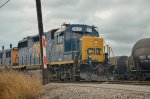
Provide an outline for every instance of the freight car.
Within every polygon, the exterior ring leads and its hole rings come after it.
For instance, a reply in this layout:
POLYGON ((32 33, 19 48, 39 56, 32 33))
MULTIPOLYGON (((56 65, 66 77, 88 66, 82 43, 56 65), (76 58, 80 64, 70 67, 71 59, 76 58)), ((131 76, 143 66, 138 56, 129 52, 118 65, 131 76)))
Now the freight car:
POLYGON ((142 39, 138 41, 137 41, 132 50, 132 59, 133 65, 130 66, 131 71, 130 72, 129 79, 145 80, 150 79, 150 45, 149 41, 150 43, 150 38, 144 38, 146 39, 142 39))
POLYGON ((122 56, 118 59, 117 64, 117 73, 121 75, 124 74, 128 73, 127 72, 128 62, 128 56, 122 56))
POLYGON ((114 79, 116 80, 120 80, 118 79, 122 80, 121 79, 127 80, 128 78, 128 60, 129 62, 128 58, 129 60, 128 56, 116 56, 111 58, 110 57, 110 61, 112 65, 115 65, 114 74, 114 79))

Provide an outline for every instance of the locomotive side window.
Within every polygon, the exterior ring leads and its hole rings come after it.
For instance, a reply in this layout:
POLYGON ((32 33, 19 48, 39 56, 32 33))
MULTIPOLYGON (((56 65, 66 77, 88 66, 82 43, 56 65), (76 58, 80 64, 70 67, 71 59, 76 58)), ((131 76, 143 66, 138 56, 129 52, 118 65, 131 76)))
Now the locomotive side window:
POLYGON ((9 51, 10 52, 6 52, 6 58, 10 58, 11 56, 11 52, 9 51))
POLYGON ((2 53, 0 53, 0 59, 2 59, 2 53))
POLYGON ((57 42, 58 45, 59 43, 59 35, 56 36, 57 42))
POLYGON ((65 52, 70 51, 71 51, 71 33, 70 32, 66 32, 65 35, 65 52))
POLYGON ((73 32, 72 43, 72 49, 73 51, 77 51, 79 47, 79 40, 82 36, 82 33, 76 33, 78 32, 74 33, 73 32))
POLYGON ((57 43, 58 44, 63 43, 63 34, 58 34, 60 35, 56 35, 57 43))
POLYGON ((58 37, 60 37, 59 40, 60 38, 60 43, 64 42, 63 41, 63 36, 62 34, 58 37))

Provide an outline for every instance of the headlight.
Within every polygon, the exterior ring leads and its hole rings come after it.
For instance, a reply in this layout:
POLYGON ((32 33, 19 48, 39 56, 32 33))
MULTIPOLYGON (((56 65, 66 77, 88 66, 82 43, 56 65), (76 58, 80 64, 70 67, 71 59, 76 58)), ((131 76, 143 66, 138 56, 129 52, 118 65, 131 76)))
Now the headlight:
POLYGON ((91 54, 89 54, 88 57, 89 58, 91 59, 91 54))

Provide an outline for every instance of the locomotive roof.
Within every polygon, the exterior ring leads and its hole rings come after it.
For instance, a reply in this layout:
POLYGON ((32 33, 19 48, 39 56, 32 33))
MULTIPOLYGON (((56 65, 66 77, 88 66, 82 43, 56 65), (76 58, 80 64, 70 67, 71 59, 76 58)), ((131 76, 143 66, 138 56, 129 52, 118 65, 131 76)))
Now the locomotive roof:
MULTIPOLYGON (((12 51, 13 50, 17 50, 19 48, 16 47, 12 47, 14 48, 4 49, 4 52, 12 51)), ((2 50, 0 50, 0 52, 1 54, 2 50)))
POLYGON ((55 33, 55 35, 56 35, 65 31, 67 27, 61 27, 63 28, 59 28, 55 33))
MULTIPOLYGON (((67 27, 72 26, 85 26, 97 28, 98 27, 96 27, 93 25, 77 24, 65 24, 61 25, 61 28, 53 29, 52 29, 48 31, 43 33, 46 34, 51 33, 52 35, 56 34, 54 35, 61 33, 67 29, 67 27)), ((28 36, 24 38, 17 43, 20 43, 26 41, 33 38, 34 37, 36 37, 40 35, 38 34, 37 34, 33 36, 28 36)))
POLYGON ((57 31, 59 28, 55 28, 57 29, 52 29, 44 33, 45 34, 49 33, 53 33, 57 31))

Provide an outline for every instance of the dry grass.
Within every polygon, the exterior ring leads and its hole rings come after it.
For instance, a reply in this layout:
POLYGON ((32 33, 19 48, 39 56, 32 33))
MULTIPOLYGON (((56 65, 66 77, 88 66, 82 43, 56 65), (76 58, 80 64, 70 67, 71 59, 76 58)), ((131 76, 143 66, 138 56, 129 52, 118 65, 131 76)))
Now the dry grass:
POLYGON ((4 71, 0 71, 0 99, 39 99, 42 95, 44 90, 43 87, 42 83, 40 79, 40 76, 36 75, 31 77, 31 76, 18 72, 10 70, 6 70, 4 71))

